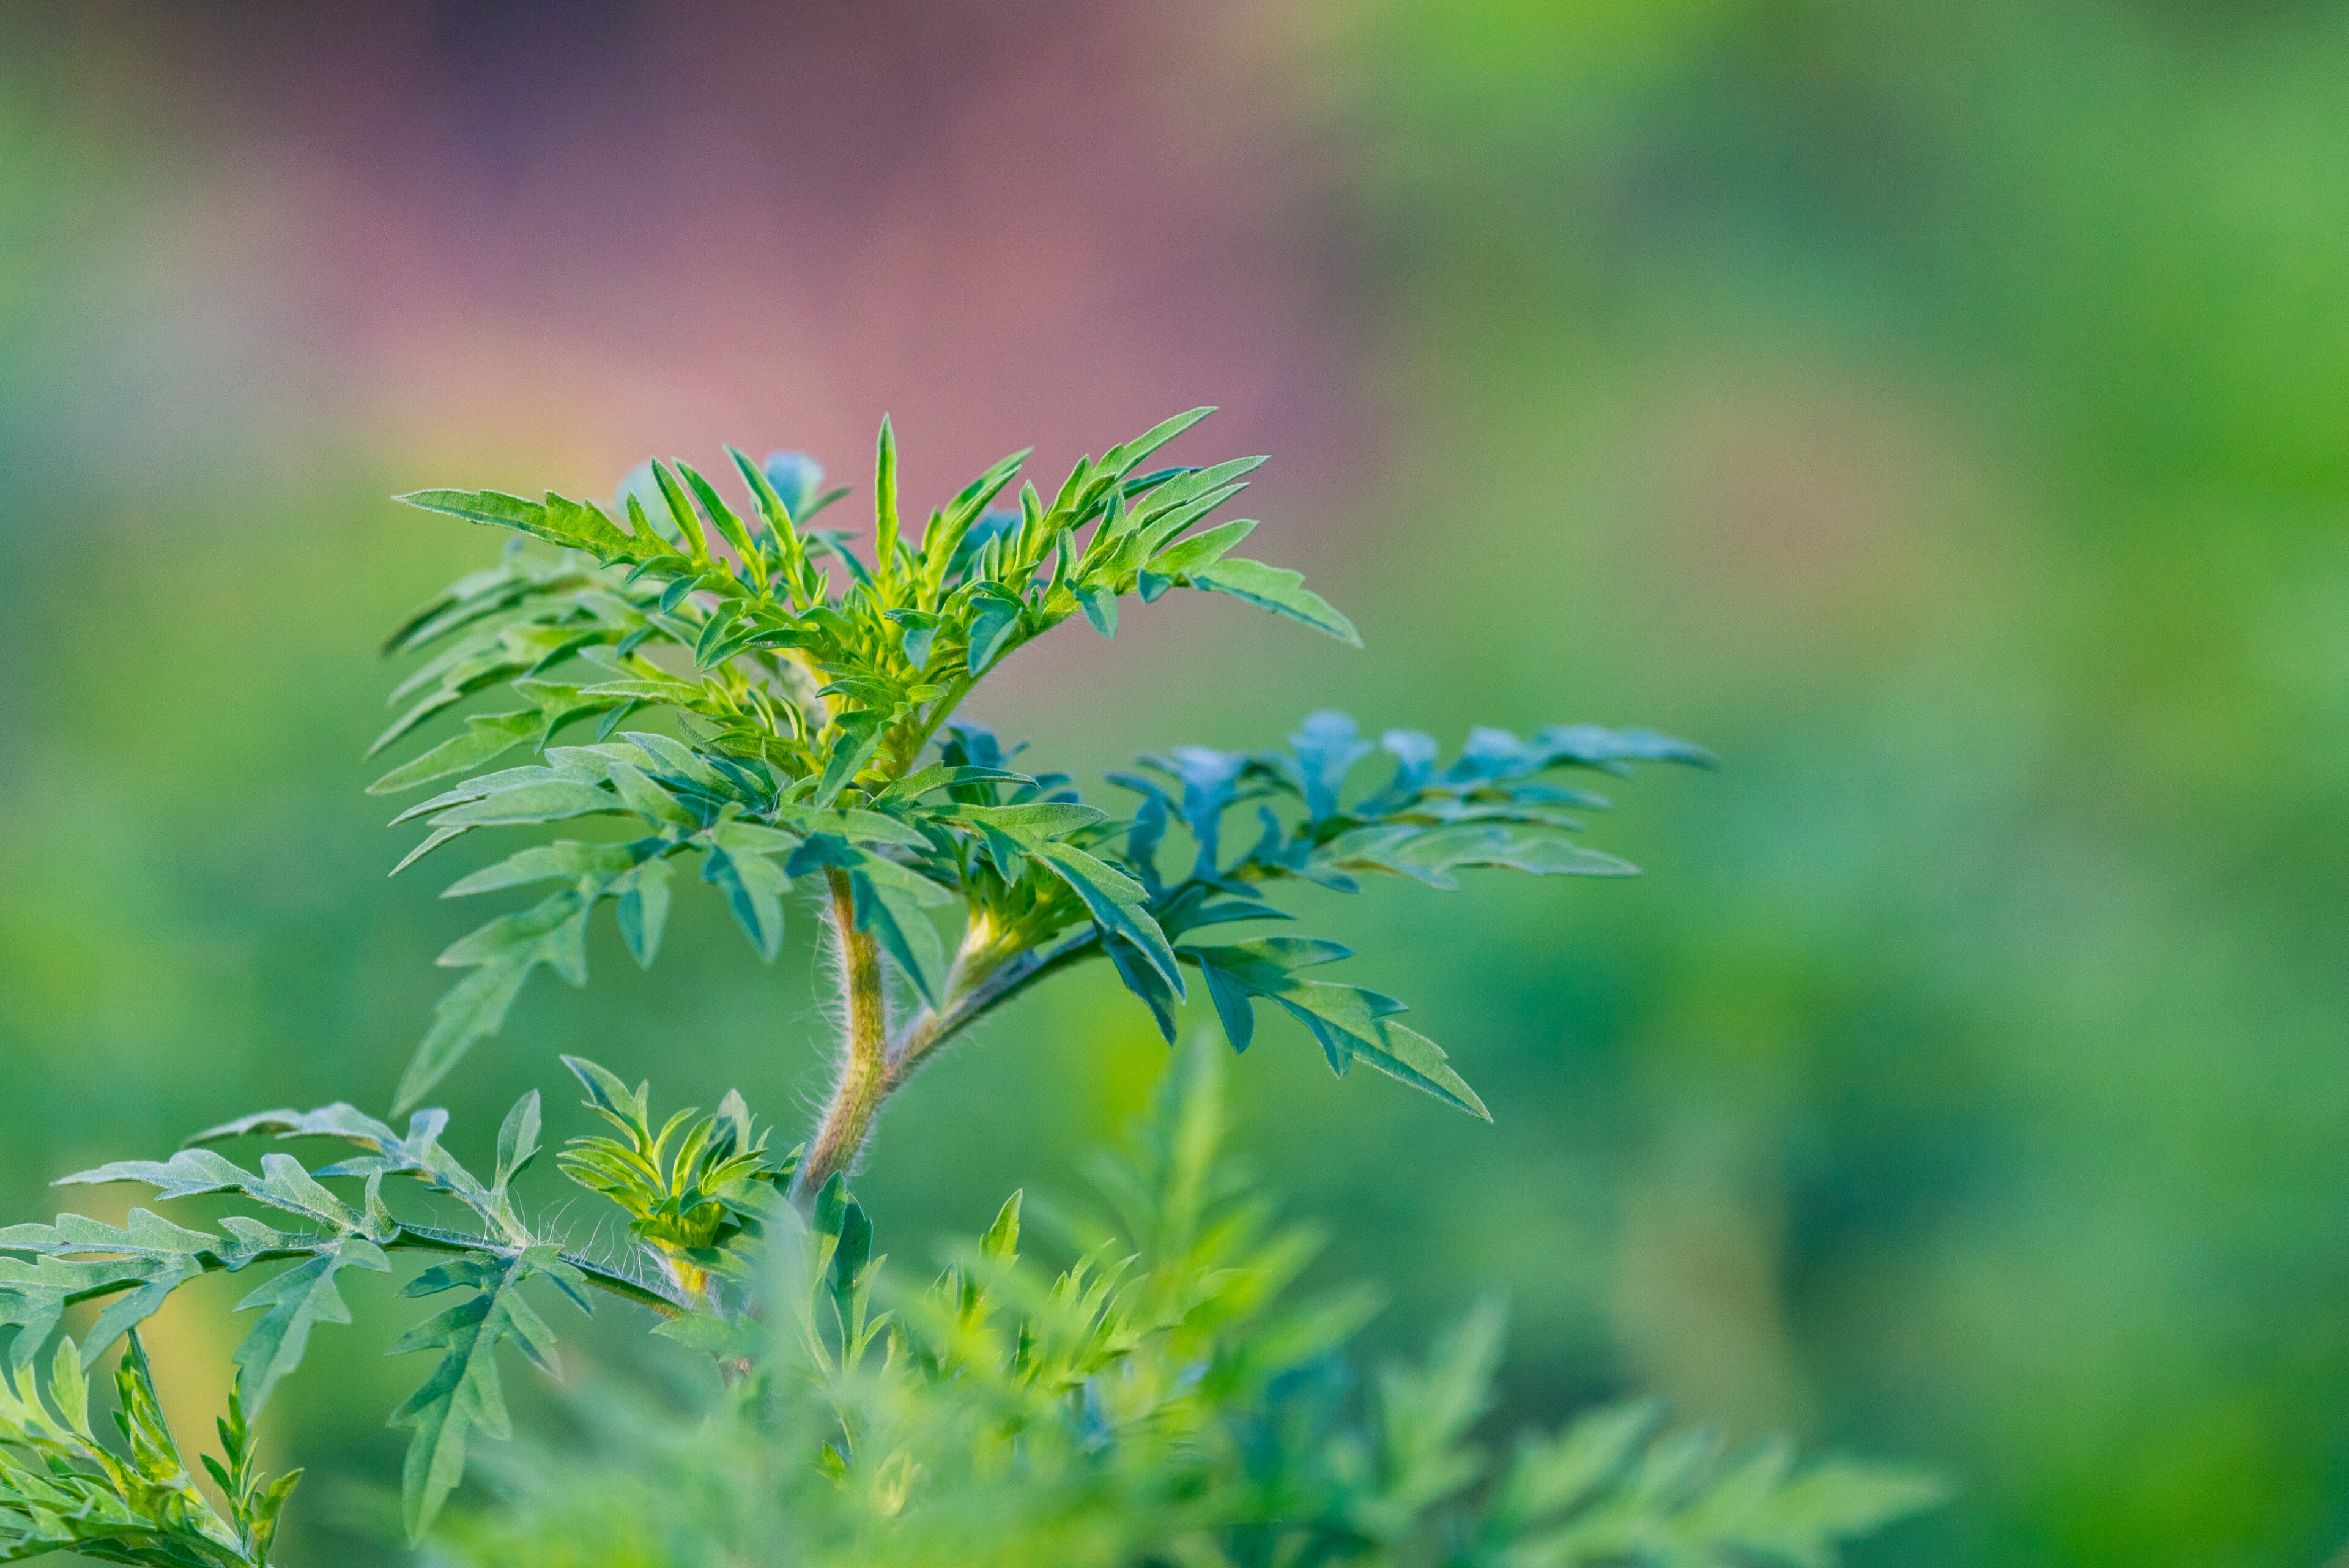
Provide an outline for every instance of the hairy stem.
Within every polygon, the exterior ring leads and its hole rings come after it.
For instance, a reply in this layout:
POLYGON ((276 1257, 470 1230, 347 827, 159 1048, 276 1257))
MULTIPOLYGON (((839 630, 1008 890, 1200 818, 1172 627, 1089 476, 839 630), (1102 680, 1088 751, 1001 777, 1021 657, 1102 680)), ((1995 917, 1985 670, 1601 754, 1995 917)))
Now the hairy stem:
POLYGON ((832 898, 831 918, 841 955, 841 981, 845 1015, 837 1081, 809 1151, 794 1179, 793 1199, 805 1208, 833 1174, 850 1169, 870 1134, 877 1111, 889 1091, 885 1010, 880 950, 875 939, 855 928, 853 895, 847 873, 834 867, 826 872, 832 898))

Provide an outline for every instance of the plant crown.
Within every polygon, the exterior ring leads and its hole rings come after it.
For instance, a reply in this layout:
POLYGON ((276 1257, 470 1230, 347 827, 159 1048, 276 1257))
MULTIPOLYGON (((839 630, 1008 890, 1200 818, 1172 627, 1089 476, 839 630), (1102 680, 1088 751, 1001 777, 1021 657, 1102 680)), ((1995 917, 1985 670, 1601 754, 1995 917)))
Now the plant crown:
POLYGON ((901 527, 894 432, 881 426, 870 564, 838 532, 805 526, 842 493, 812 495, 822 472, 798 452, 755 462, 729 448, 751 503, 740 514, 689 464, 650 462, 611 513, 552 493, 537 503, 493 492, 419 491, 408 502, 556 545, 552 560, 515 551, 419 607, 390 638, 391 650, 439 649, 393 696, 406 705, 378 749, 479 691, 503 684, 523 705, 487 715, 377 781, 385 794, 463 778, 399 815, 429 830, 401 867, 474 829, 616 816, 632 837, 533 844, 450 887, 449 897, 558 882, 535 906, 494 919, 444 951, 440 963, 471 971, 445 995, 398 1092, 404 1109, 502 1020, 527 975, 542 964, 583 984, 587 919, 608 898, 634 958, 652 962, 668 908, 673 861, 693 856, 764 958, 781 950, 784 894, 811 878, 829 902, 846 961, 839 1091, 802 1175, 802 1198, 855 1158, 881 1102, 945 1042, 1050 973, 1105 957, 1172 1040, 1187 969, 1199 974, 1233 1046, 1247 1047, 1259 999, 1301 1021, 1339 1074, 1358 1060, 1481 1116, 1485 1107, 1432 1042, 1395 1019, 1402 1004, 1376 992, 1299 973, 1350 955, 1336 943, 1288 936, 1202 944, 1192 934, 1219 924, 1289 919, 1268 899, 1284 880, 1354 891, 1364 874, 1397 875, 1448 888, 1465 867, 1614 877, 1632 867, 1574 841, 1578 811, 1606 804, 1550 776, 1568 769, 1622 771, 1632 759, 1709 763, 1702 750, 1649 732, 1552 726, 1530 740, 1480 728, 1448 763, 1429 736, 1395 729, 1374 746, 1341 713, 1313 713, 1284 751, 1174 750, 1112 780, 1140 798, 1130 817, 1085 804, 1065 774, 1023 774, 993 734, 956 716, 975 685, 1015 649, 1074 616, 1113 636, 1122 601, 1185 587, 1232 596, 1356 644, 1354 627, 1288 570, 1230 556, 1254 521, 1204 525, 1263 459, 1142 471, 1147 459, 1212 410, 1199 408, 1073 467, 1049 505, 1031 483, 998 509, 1026 454, 1008 456, 969 483, 910 540, 901 527), (1350 793, 1350 773, 1381 745, 1394 766, 1379 787, 1350 793), (1194 846, 1185 869, 1162 869, 1164 841, 1177 826, 1194 846), (1226 844, 1226 816, 1253 805, 1252 840, 1226 844), (885 977, 895 974, 913 1005, 889 1018, 885 977), (678 735, 622 727, 666 710, 678 735), (489 765, 525 743, 545 759, 513 768, 489 765), (553 745, 558 732, 593 720, 591 744, 553 745))

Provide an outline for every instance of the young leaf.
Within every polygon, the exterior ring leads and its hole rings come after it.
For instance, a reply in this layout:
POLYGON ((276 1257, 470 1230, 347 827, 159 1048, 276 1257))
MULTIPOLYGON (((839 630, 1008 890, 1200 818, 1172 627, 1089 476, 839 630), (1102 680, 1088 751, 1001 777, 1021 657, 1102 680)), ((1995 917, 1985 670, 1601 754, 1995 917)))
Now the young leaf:
POLYGON ((1362 644, 1350 620, 1314 593, 1302 587, 1302 573, 1247 559, 1226 557, 1185 576, 1191 587, 1233 597, 1287 617, 1358 648, 1362 644))
POLYGON ((367 788, 368 794, 397 793, 471 770, 493 759, 538 732, 543 723, 541 714, 534 709, 469 719, 467 733, 446 741, 386 774, 367 788))

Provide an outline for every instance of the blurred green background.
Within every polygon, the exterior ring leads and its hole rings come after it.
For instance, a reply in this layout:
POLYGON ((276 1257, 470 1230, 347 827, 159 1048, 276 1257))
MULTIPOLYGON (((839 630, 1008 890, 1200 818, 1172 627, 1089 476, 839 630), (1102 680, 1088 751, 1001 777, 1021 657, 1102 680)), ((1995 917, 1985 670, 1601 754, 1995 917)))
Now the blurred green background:
MULTIPOLYGON (((2322 1564, 2349 1535, 2349 1003, 2341 975, 2349 837, 2349 5, 2286 0, 1376 0, 1204 4, 137 5, 19 2, 0 11, 0 1183, 10 1215, 47 1213, 46 1180, 263 1105, 384 1100, 443 980, 430 958, 481 915, 381 874, 406 846, 359 754, 382 722, 379 631, 494 542, 384 499, 427 483, 601 493, 645 454, 804 445, 854 483, 887 409, 923 504, 1017 445, 1050 471, 1199 400, 1227 410, 1174 455, 1276 452, 1247 509, 1365 631, 1359 655, 1221 601, 1164 600, 1108 646, 1072 628, 1020 657, 980 713, 1088 777, 1147 747, 1263 744, 1319 704, 1458 738, 1469 723, 1647 722, 1714 745, 1726 771, 1632 781, 1593 837, 1649 868, 1635 884, 1511 881, 1322 901, 1315 929, 1359 947, 1348 977, 1402 994, 1497 1111, 1486 1128, 1366 1074, 1333 1083, 1303 1036, 1271 1028, 1238 1068, 1246 1146, 1293 1207, 1331 1225, 1328 1273, 1390 1282, 1381 1342, 1403 1345, 1486 1286, 1512 1296, 1515 1422, 1636 1384, 1734 1430, 1923 1460, 1958 1480, 1957 1503, 1868 1546, 1869 1564, 2322 1564)), ((587 992, 541 981, 450 1089, 461 1145, 531 1084, 577 1129, 553 1057, 579 1049, 706 1106, 731 1084, 789 1123, 823 1086, 808 929, 763 970, 704 898, 641 975, 605 932, 587 992)), ((1139 1011, 1098 975, 1030 1002, 919 1082, 891 1114, 864 1186, 894 1254, 982 1222, 1009 1187, 1050 1188, 1138 1106, 1164 1053, 1139 1011)), ((278 1452, 313 1462, 289 1562, 375 1562, 361 1479, 396 1465, 389 1316, 365 1302, 275 1404, 278 1452)), ((234 1333, 227 1287, 165 1314, 176 1409, 202 1413, 234 1333)))

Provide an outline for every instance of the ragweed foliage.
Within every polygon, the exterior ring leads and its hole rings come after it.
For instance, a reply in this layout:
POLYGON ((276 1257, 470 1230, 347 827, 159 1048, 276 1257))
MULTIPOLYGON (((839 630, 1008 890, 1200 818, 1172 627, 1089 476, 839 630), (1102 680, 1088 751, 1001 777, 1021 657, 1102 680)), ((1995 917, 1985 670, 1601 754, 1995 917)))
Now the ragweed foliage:
POLYGON ((690 465, 652 462, 616 504, 437 489, 403 499, 554 546, 551 558, 519 549, 419 608, 391 638, 394 651, 439 650, 394 695, 406 707, 379 746, 477 694, 502 688, 521 704, 483 715, 377 782, 378 792, 445 785, 399 817, 429 829, 409 861, 475 829, 616 818, 620 837, 533 843, 447 889, 454 897, 553 882, 536 905, 498 917, 448 949, 440 962, 471 971, 442 1000, 398 1093, 411 1103, 502 1020, 536 967, 584 983, 587 920, 607 900, 637 961, 653 961, 680 858, 722 893, 757 950, 772 959, 782 940, 786 894, 806 885, 826 907, 844 957, 838 1094, 798 1176, 802 1200, 854 1161, 881 1104, 944 1042, 1049 974, 1106 959, 1171 1039, 1189 974, 1200 976, 1234 1047, 1248 1046, 1259 1001, 1301 1023, 1339 1074, 1359 1061, 1479 1116, 1485 1107, 1433 1043, 1396 1019, 1404 1004, 1374 991, 1300 972, 1349 956, 1335 943, 1284 936, 1202 943, 1207 927, 1289 918, 1270 900, 1283 882, 1353 890, 1377 874, 1451 888, 1466 867, 1615 877, 1632 868, 1574 840, 1598 796, 1558 782, 1570 770, 1621 772, 1633 761, 1707 762, 1701 750, 1650 732, 1554 726, 1529 739, 1482 728, 1448 761, 1433 737, 1401 730, 1365 739, 1343 714, 1313 713, 1283 750, 1223 753, 1192 746, 1143 758, 1118 814, 1084 801, 1066 774, 1021 772, 992 733, 957 716, 972 690, 1018 648, 1074 618, 1113 636, 1122 603, 1185 587, 1232 596, 1352 643, 1355 628, 1289 571, 1230 555, 1254 522, 1208 523, 1262 459, 1144 471, 1146 460, 1210 411, 1196 409, 1074 467, 1049 502, 1030 484, 1002 506, 1026 454, 1006 457, 930 514, 917 539, 903 526, 891 428, 879 438, 869 559, 842 532, 805 527, 814 474, 796 453, 757 463, 730 452, 744 491, 740 509, 690 465), (1382 751, 1390 767, 1366 788, 1353 783, 1360 765, 1382 751), (1164 864, 1171 831, 1190 841, 1179 870, 1164 864), (523 746, 538 760, 492 767, 523 746), (910 1004, 891 1010, 891 975, 910 1004))
POLYGON ((1103 1164, 1102 1218, 1071 1222, 1079 1255, 1059 1270, 1039 1265, 1023 1236, 1019 1198, 926 1289, 894 1287, 871 1255, 869 1235, 835 1188, 806 1222, 777 1226, 760 1297, 764 1320, 729 1327, 753 1366, 699 1426, 667 1413, 588 1407, 605 1446, 590 1455, 531 1449, 501 1467, 502 1505, 457 1521, 446 1547, 456 1561, 512 1568, 757 1561, 855 1568, 954 1564, 1085 1568, 1166 1563, 1205 1568, 1350 1563, 1372 1568, 1556 1568, 1610 1563, 1677 1568, 1820 1568, 1841 1543, 1931 1502, 1940 1488, 1911 1472, 1839 1461, 1797 1467, 1776 1443, 1733 1452, 1710 1430, 1671 1428, 1642 1401, 1600 1407, 1557 1429, 1495 1446, 1485 1430, 1504 1319, 1489 1303, 1472 1311, 1423 1359, 1356 1376, 1348 1342, 1376 1305, 1365 1291, 1301 1296, 1294 1283, 1317 1245, 1310 1230, 1284 1224, 1219 1156, 1222 1068, 1212 1050, 1185 1050, 1130 1149, 1103 1164))
POLYGON ((441 962, 469 971, 443 998, 397 1094, 404 1131, 348 1104, 257 1113, 200 1133, 165 1159, 110 1163, 64 1182, 140 1184, 156 1205, 212 1199, 190 1223, 133 1207, 119 1226, 73 1213, 0 1231, 0 1562, 52 1552, 173 1568, 266 1568, 294 1474, 263 1476, 250 1427, 323 1326, 349 1323, 344 1277, 428 1253, 404 1295, 454 1298, 390 1345, 430 1367, 388 1420, 410 1435, 400 1486, 409 1537, 423 1538, 489 1438, 509 1438, 503 1353, 559 1371, 549 1307, 606 1296, 654 1314, 653 1334, 713 1358, 722 1393, 709 1419, 620 1422, 602 1454, 517 1467, 510 1507, 468 1517, 450 1549, 494 1563, 1312 1566, 1827 1563, 1838 1542, 1928 1501, 1933 1488, 1902 1473, 1833 1464, 1795 1471, 1778 1447, 1727 1457, 1707 1434, 1663 1434, 1644 1406, 1600 1410, 1497 1459, 1475 1440, 1500 1345, 1498 1313, 1477 1310, 1423 1363, 1352 1382, 1346 1346, 1373 1306, 1363 1292, 1299 1299, 1312 1234, 1280 1223, 1219 1161, 1221 1054, 1187 1050, 1133 1148, 1102 1167, 1100 1214, 1071 1220, 1071 1256, 1050 1269, 1024 1249, 1019 1198, 926 1290, 888 1277, 848 1177, 885 1101, 957 1033, 1052 974, 1105 960, 1172 1042, 1195 977, 1230 1047, 1247 1050, 1264 1010, 1299 1023, 1339 1074, 1358 1061, 1476 1116, 1485 1106, 1392 997, 1309 972, 1350 955, 1335 943, 1291 935, 1202 940, 1216 927, 1288 919, 1278 896, 1300 883, 1350 892, 1380 875, 1449 889, 1471 867, 1616 877, 1630 867, 1578 842, 1582 814, 1607 803, 1565 779, 1705 753, 1648 731, 1475 729, 1449 757, 1432 737, 1314 712, 1280 748, 1146 754, 1111 812, 959 713, 975 686, 1017 648, 1073 618, 1112 636, 1123 604, 1182 587, 1231 596, 1350 642, 1354 628, 1289 571, 1230 555, 1254 523, 1208 521, 1259 461, 1144 468, 1203 409, 1076 465, 1048 503, 1007 457, 907 533, 885 421, 866 553, 810 521, 837 498, 804 457, 734 458, 740 506, 688 464, 647 464, 612 504, 428 490, 405 500, 523 535, 494 567, 458 582, 398 628, 394 651, 428 650, 382 745, 478 697, 507 701, 387 774, 378 791, 444 786, 402 815, 429 830, 404 864, 475 829, 601 821, 597 837, 537 837, 448 889, 454 896, 554 885, 450 946, 441 962), (781 949, 786 896, 804 885, 823 906, 842 980, 836 1088, 806 1145, 779 1156, 739 1095, 657 1119, 649 1088, 566 1055, 605 1130, 571 1137, 554 1163, 625 1220, 609 1244, 583 1243, 518 1196, 543 1131, 535 1091, 512 1106, 483 1166, 450 1152, 446 1112, 412 1106, 502 1018, 536 968, 585 981, 587 921, 606 902, 640 964, 657 955, 680 861, 719 893, 763 957, 781 949), (138 1330, 182 1284, 214 1272, 250 1276, 228 1409, 200 1487, 162 1416, 138 1330), (114 1442, 89 1417, 89 1374, 116 1345, 114 1442), (244 1164, 217 1147, 261 1138, 346 1146, 324 1164, 273 1148, 244 1164))

